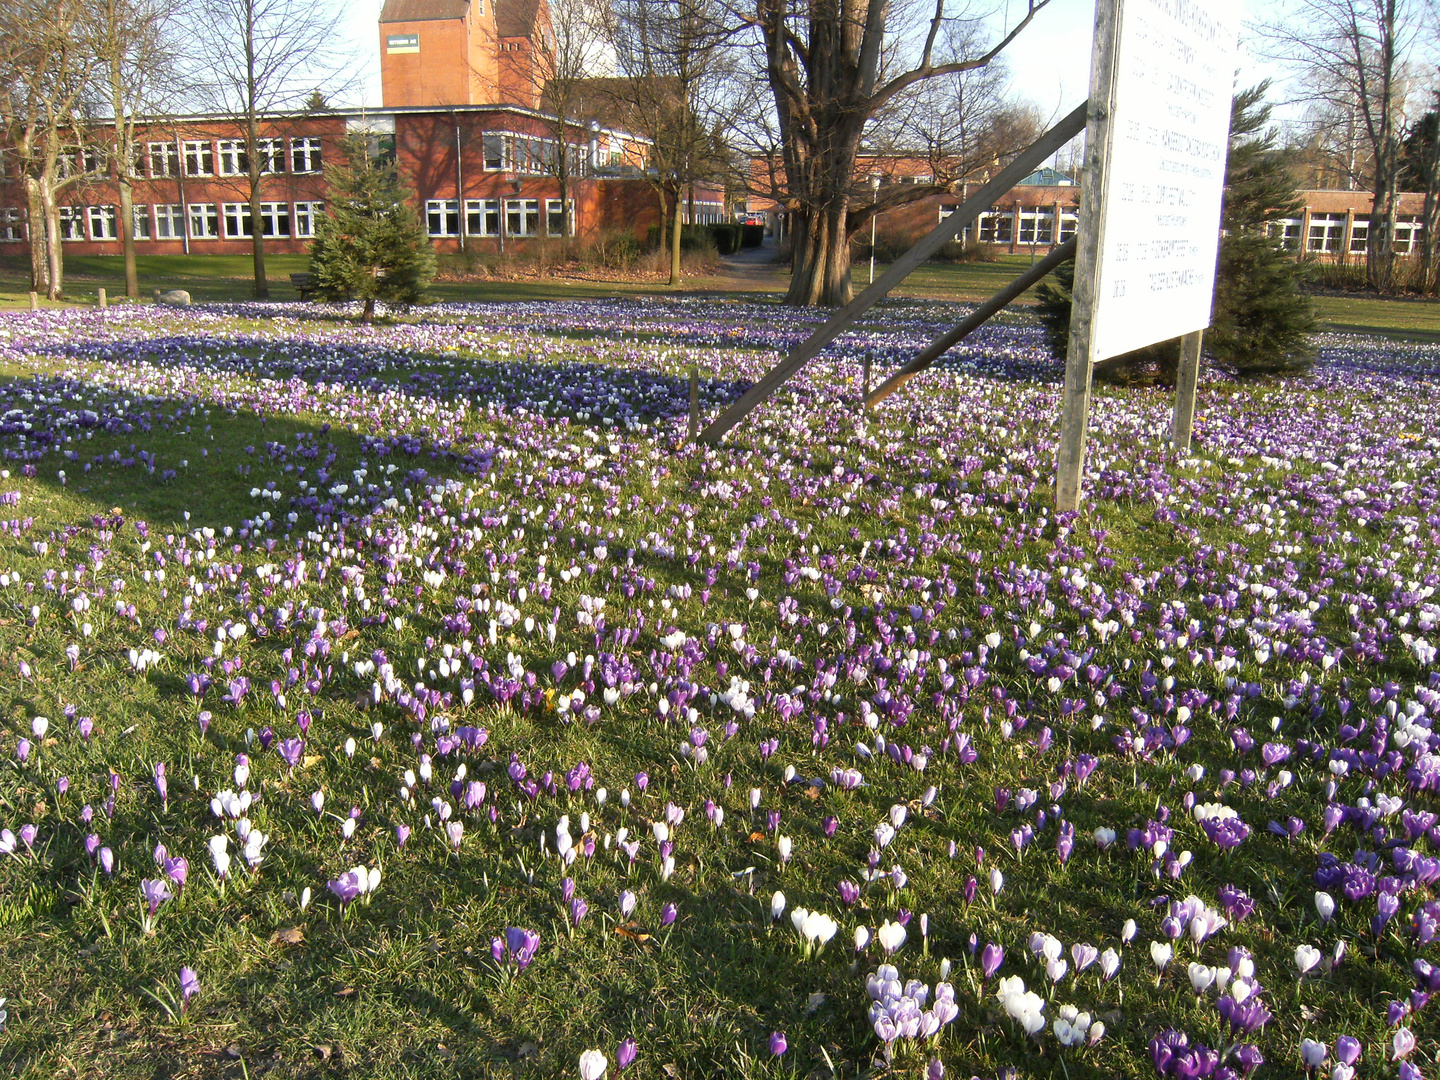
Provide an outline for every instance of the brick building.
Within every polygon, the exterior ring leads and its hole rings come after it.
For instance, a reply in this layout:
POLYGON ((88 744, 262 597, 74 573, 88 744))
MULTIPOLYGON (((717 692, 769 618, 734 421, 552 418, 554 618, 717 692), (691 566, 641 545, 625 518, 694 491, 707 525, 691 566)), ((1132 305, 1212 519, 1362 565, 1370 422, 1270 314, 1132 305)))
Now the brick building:
MULTIPOLYGON (((262 171, 259 223, 252 222, 243 123, 230 116, 201 115, 154 118, 136 126, 135 233, 140 254, 238 254, 250 251, 250 229, 257 226, 271 252, 304 252, 325 202, 324 164, 338 160, 340 140, 348 134, 365 134, 375 155, 393 158, 438 251, 502 251, 560 238, 563 218, 557 181, 550 163, 559 155, 555 118, 539 110, 544 44, 550 30, 546 0, 386 0, 379 27, 385 105, 382 109, 275 113, 262 118, 259 147, 262 171)), ((661 219, 657 196, 645 179, 648 140, 586 116, 566 125, 573 235, 581 239, 630 230, 642 242, 661 219)), ((111 130, 101 124, 88 145, 76 147, 66 166, 83 176, 62 195, 58 230, 67 253, 119 255, 118 192, 106 150, 111 130)), ((22 184, 5 170, 6 156, 0 153, 0 254, 23 254, 30 230, 22 184)), ((723 217, 723 191, 698 186, 689 201, 698 221, 723 217)))

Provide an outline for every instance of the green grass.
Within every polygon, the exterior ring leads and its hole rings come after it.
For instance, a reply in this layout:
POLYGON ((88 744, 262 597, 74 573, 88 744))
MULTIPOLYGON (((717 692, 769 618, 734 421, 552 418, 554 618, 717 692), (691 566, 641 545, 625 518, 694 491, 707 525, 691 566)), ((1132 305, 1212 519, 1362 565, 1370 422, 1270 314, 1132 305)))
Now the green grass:
MULTIPOLYGON (((21 537, 0 536, 0 565, 23 580, 0 590, 0 825, 40 824, 38 856, 0 859, 0 991, 11 1013, 0 1065, 21 1077, 573 1077, 579 1050, 638 1038, 637 1077, 826 1077, 920 1076, 930 1052, 905 1049, 887 1074, 865 1019, 863 980, 874 950, 853 971, 847 934, 904 908, 932 919, 924 956, 915 930, 898 963, 929 982, 949 956, 963 1013, 939 1047, 951 1075, 1148 1078, 1144 1041, 1172 1023, 1215 1045, 1215 1010, 1188 990, 1182 958, 1157 987, 1144 945, 1160 933, 1153 898, 1241 883, 1262 910, 1200 953, 1212 965, 1235 943, 1255 951, 1277 1020, 1266 1038, 1267 1076, 1295 1077, 1298 1039, 1354 1031, 1378 1061, 1385 1001, 1407 991, 1401 965, 1363 956, 1366 915, 1356 907, 1322 930, 1309 907, 1325 771, 1302 765, 1282 805, 1256 787, 1225 796, 1258 833, 1236 856, 1219 856, 1180 807, 1188 764, 1237 765, 1222 722, 1203 714, 1187 746, 1129 760, 1110 752, 1132 695, 1100 732, 1060 716, 1057 698, 1008 643, 962 712, 980 760, 937 757, 924 774, 880 760, 861 764, 870 785, 852 793, 781 782, 784 767, 822 777, 869 733, 854 718, 878 684, 840 681, 826 753, 812 748, 810 719, 763 708, 726 740, 727 709, 696 698, 712 759, 698 768, 678 754, 690 724, 660 722, 646 683, 675 684, 660 632, 738 623, 765 659, 799 649, 800 666, 767 679, 719 645, 693 677, 720 691, 737 672, 780 693, 814 678, 814 661, 854 652, 782 618, 784 595, 811 621, 839 620, 823 583, 781 576, 828 555, 845 604, 905 604, 973 638, 930 646, 960 672, 985 633, 1044 619, 1047 634, 1089 635, 1085 616, 1066 603, 1007 606, 997 583, 1009 567, 1081 566, 1113 596, 1140 589, 1140 640, 1089 641, 1104 666, 1181 656, 1180 682, 1223 696, 1223 679, 1158 639, 1158 620, 1173 600, 1210 622, 1183 574, 1229 573, 1224 553, 1294 571, 1297 586, 1323 590, 1320 554, 1367 565, 1384 538, 1373 530, 1342 551, 1268 556, 1268 544, 1301 541, 1279 522, 1251 540, 1239 520, 1319 471, 1256 473, 1234 520, 1187 518, 1186 531, 1163 523, 1144 498, 1099 501, 1068 537, 1049 524, 1044 487, 1022 463, 1050 421, 1012 408, 1014 390, 998 383, 962 452, 910 453, 933 434, 906 423, 909 407, 847 417, 827 445, 798 430, 755 459, 631 436, 633 461, 611 474, 607 441, 578 420, 535 432, 532 419, 471 411, 447 441, 383 460, 360 447, 363 434, 441 424, 423 405, 455 406, 460 377, 491 371, 498 401, 529 365, 578 358, 633 365, 634 340, 519 338, 546 358, 508 360, 512 333, 446 358, 399 349, 330 397, 285 369, 285 344, 229 343, 231 332, 275 329, 265 322, 215 328, 182 358, 109 365, 38 356, 0 370, 46 398, 153 416, 149 430, 73 433, 29 475, 0 480, 35 524, 21 537), (409 735, 429 731, 350 668, 383 649, 404 684, 459 689, 435 671, 442 646, 468 639, 500 671, 513 651, 546 689, 574 689, 578 676, 553 677, 553 662, 602 648, 575 617, 583 595, 605 595, 611 626, 648 625, 628 654, 642 688, 590 725, 488 701, 437 711, 490 733, 483 751, 460 755, 501 815, 468 814, 461 853, 420 823, 430 797, 446 794, 457 757, 435 758, 435 779, 406 807, 395 794, 404 770, 419 768, 409 735), (1061 1056, 1053 1042, 1028 1044, 977 987, 968 937, 1005 944, 1008 973, 1044 984, 1023 943, 1032 929, 1111 946, 1125 917, 1142 924, 1118 983, 1068 982, 1054 998, 1095 1008, 1110 1031, 1098 1049, 1061 1056), (458 481, 463 491, 423 516, 405 501, 320 579, 334 533, 307 513, 251 543, 223 533, 265 507, 281 517, 297 492, 297 466, 341 478, 390 462, 458 481), (223 890, 210 874, 204 840, 221 830, 207 803, 247 750, 260 802, 250 816, 272 839, 257 875, 237 865, 223 890), (1104 760, 1089 784, 1063 796, 1077 855, 1061 867, 1050 835, 1018 855, 1009 832, 1034 816, 994 812, 995 788, 1045 790, 1061 761, 1084 752, 1104 760), (1179 884, 1150 878, 1149 859, 1088 840, 1095 826, 1143 825, 1163 802, 1196 865, 1179 884), (598 852, 569 870, 591 914, 569 934, 557 860, 539 856, 541 834, 590 813, 598 852), (883 858, 910 874, 901 892, 878 884, 846 912, 834 886, 863 867, 874 826, 898 803, 911 817, 883 858), (841 918, 842 934, 817 961, 801 959, 788 923, 768 926, 772 890, 841 918), (563 611, 556 643, 513 626, 489 645, 482 614, 468 632, 446 629, 443 619, 477 598, 503 599, 542 621, 563 611), (137 891, 158 841, 190 859, 190 883, 144 933, 137 891), (645 835, 670 801, 686 809, 672 878, 663 880, 651 838, 632 869, 603 840, 623 827, 645 835), (1332 975, 1297 983, 1289 957, 1296 940, 1351 940, 1353 957, 1332 975), (539 931, 543 945, 529 970, 509 978, 489 959, 490 938, 517 924, 539 931), (358 861, 385 868, 380 891, 342 916, 322 883, 358 861), (267 726, 289 738, 301 707, 315 714, 304 761, 293 771, 246 739, 267 726), (988 498, 985 514, 942 520, 923 486, 957 481, 988 498), (511 752, 560 778, 561 795, 531 803, 505 777, 511 752), (463 473, 442 450, 480 442, 517 451, 486 477, 463 473), (174 994, 180 964, 200 971, 202 993, 178 1024, 147 994, 174 994), (299 411, 224 407, 293 382, 312 395, 299 411), (215 628, 265 605, 267 637, 252 632, 215 654, 215 628), (965 879, 997 865, 1008 881, 999 898, 960 902, 965 879), (49 736, 23 768, 10 750, 37 714, 52 718, 49 736), (382 424, 337 417, 350 395, 396 403, 382 424), (120 854, 114 878, 93 871, 82 840, 92 829, 120 854), (563 773, 585 760, 610 798, 564 794, 563 773), (1284 810, 1312 823, 1293 845, 1265 838, 1264 823, 1284 810), (839 465, 865 478, 847 498, 805 490, 839 465), (939 608, 911 580, 940 577, 943 566, 966 585, 939 608), (1001 735, 997 686, 1031 719, 1015 739, 1001 735), (237 354, 277 366, 273 381, 221 373, 237 354), (327 656, 308 656, 317 606, 348 625, 326 630, 327 656), (225 661, 252 682, 241 705, 223 703, 225 661), (763 814, 774 809, 796 848, 784 867, 763 814), (197 703, 183 680, 210 660, 217 683, 197 703), (406 627, 364 625, 391 591, 406 627), (165 655, 155 672, 131 672, 127 650, 148 646, 165 655), (304 559, 305 580, 261 579, 258 569, 304 559), (105 596, 76 613, 76 565, 105 596), (169 765, 170 803, 162 807, 150 778, 156 760, 169 765), (203 366, 189 397, 152 388, 203 366), (793 1050, 777 1063, 765 1048, 771 1030, 786 1030, 793 1050), (626 935, 615 902, 627 887, 640 897, 626 935), (538 518, 482 521, 515 498, 538 518), (1055 728, 1058 749, 1040 756, 1030 742, 1041 725, 1055 728), (67 704, 97 723, 89 742, 63 716, 67 704), (263 504, 249 493, 273 481, 287 499, 263 504), (614 535, 594 577, 596 527, 614 535), (137 448, 155 453, 155 472, 125 462, 137 448), (735 497, 699 494, 718 478, 737 485, 735 497), (356 835, 341 843, 340 819, 359 807, 356 835), (364 602, 339 566, 364 568, 364 602), (638 542, 669 530, 673 555, 638 542), (707 798, 726 810, 720 829, 704 820, 707 798), (118 779, 114 821, 102 815, 113 773, 118 779), (269 688, 298 672, 282 707, 269 688), (305 688, 317 665, 335 668, 314 692, 305 688), (914 555, 885 553, 903 529, 914 555), (392 838, 396 823, 415 826, 403 851, 392 838), (673 928, 659 927, 665 902, 681 909, 673 928), (563 475, 595 454, 582 483, 563 475), (757 745, 769 736, 782 747, 766 761, 757 745), (313 790, 327 794, 323 818, 308 803, 313 790), (177 628, 188 610, 207 630, 177 628)), ((1313 670, 1330 706, 1345 680, 1424 680, 1414 663, 1331 671, 1277 661, 1237 719, 1258 735, 1279 715, 1289 736, 1322 735, 1335 719, 1285 711, 1285 680, 1313 670)), ((916 748, 946 738, 932 669, 909 726, 881 731, 916 748)), ((1236 468, 1204 453, 1181 465, 1148 443, 1120 450, 1199 486, 1236 468)), ((1207 400, 1205 409, 1285 417, 1292 404, 1279 388, 1255 386, 1207 400)), ((1310 402, 1334 422, 1379 403, 1322 396, 1310 402)), ((1142 391, 1098 392, 1105 406, 1154 407, 1142 391)), ((646 359, 682 374, 688 361, 662 341, 646 359)), ((1338 603, 1316 615, 1333 639, 1349 640, 1338 603)), ((880 627, 859 618, 861 644, 876 642, 880 627)), ((1381 952, 1405 953, 1398 931, 1379 942, 1381 952)))

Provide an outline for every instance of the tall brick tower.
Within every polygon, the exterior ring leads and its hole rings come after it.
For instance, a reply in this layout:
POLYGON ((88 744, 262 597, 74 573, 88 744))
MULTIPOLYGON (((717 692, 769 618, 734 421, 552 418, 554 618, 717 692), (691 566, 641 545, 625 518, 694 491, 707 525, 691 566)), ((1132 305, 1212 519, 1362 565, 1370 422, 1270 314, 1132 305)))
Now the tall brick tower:
POLYGON ((545 0, 386 0, 379 21, 383 102, 386 107, 508 104, 537 109, 543 88, 544 44, 549 33, 549 15, 545 0))

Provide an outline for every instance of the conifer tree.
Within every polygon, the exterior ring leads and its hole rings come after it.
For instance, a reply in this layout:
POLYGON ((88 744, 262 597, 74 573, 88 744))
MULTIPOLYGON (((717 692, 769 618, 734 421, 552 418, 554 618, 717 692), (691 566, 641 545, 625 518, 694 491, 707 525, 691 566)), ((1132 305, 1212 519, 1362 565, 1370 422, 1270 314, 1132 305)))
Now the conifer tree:
POLYGON ((434 275, 436 263, 433 248, 393 164, 371 160, 364 137, 351 136, 342 143, 345 163, 327 167, 328 196, 325 215, 317 222, 309 269, 318 295, 329 300, 363 300, 362 322, 373 322, 376 300, 402 310, 421 302, 434 275))
MULTIPOLYGON (((1309 339, 1316 327, 1311 300, 1302 288, 1309 268, 1284 250, 1281 238, 1268 235, 1271 222, 1300 215, 1303 208, 1283 151, 1276 147, 1274 133, 1267 129, 1271 108, 1262 102, 1270 84, 1263 82, 1237 94, 1233 101, 1212 325, 1205 335, 1204 348, 1212 362, 1239 375, 1296 373, 1307 369, 1314 358, 1309 339)), ((1158 344, 1096 364, 1095 378, 1114 382, 1173 381, 1179 354, 1178 340, 1158 344)), ((1051 353, 1063 361, 1068 344, 1073 264, 1064 264, 1037 291, 1037 308, 1051 353)))

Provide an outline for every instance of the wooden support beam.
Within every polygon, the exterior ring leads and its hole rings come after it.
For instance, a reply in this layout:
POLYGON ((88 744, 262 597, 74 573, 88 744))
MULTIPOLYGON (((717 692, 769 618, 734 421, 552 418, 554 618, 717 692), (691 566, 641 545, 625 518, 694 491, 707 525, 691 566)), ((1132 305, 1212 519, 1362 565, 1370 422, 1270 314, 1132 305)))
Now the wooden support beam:
POLYGON ((1077 241, 1072 237, 987 300, 955 327, 937 339, 913 359, 903 366, 872 392, 866 394, 865 405, 872 407, 884 400, 917 374, 928 368, 958 343, 1063 263, 1074 257, 1077 241))
POLYGON ((688 440, 693 444, 696 440, 699 429, 699 388, 698 367, 692 367, 689 378, 689 401, 688 440))
POLYGON ((1189 454, 1191 448, 1192 432, 1202 345, 1202 330, 1183 335, 1177 374, 1176 396, 1172 427, 1172 438, 1176 451, 1181 454, 1189 454))
POLYGON ((1116 80, 1117 43, 1120 0, 1096 0, 1094 42, 1084 155, 1084 167, 1077 233, 1077 248, 1059 442, 1057 450, 1055 505, 1057 512, 1078 511, 1085 453, 1095 349, 1091 331, 1098 301, 1095 288, 1103 244, 1105 189, 1109 179, 1110 129, 1116 80))
POLYGON ((700 434, 701 441, 714 444, 775 392, 778 388, 908 276, 1017 183, 1086 128, 1088 102, 1082 104, 1018 156, 1011 163, 890 266, 885 273, 811 335, 700 434))

